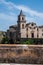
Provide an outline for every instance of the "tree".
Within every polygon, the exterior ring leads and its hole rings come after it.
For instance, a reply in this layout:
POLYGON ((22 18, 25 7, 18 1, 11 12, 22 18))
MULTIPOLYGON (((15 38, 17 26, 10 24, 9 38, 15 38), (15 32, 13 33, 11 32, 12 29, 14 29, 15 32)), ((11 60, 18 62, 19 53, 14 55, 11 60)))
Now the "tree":
POLYGON ((9 43, 9 39, 5 36, 4 36, 1 42, 3 44, 8 44, 9 43))

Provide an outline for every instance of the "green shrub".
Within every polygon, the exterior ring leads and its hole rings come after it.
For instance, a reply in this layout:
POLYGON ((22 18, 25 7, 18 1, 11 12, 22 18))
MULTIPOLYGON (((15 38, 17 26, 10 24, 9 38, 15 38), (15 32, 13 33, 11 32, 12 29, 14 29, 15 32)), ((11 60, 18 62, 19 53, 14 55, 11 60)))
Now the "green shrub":
POLYGON ((9 39, 6 37, 4 37, 1 42, 3 44, 8 44, 9 43, 9 39))
POLYGON ((21 40, 20 44, 33 44, 34 43, 33 40, 29 39, 30 40, 22 41, 21 40))

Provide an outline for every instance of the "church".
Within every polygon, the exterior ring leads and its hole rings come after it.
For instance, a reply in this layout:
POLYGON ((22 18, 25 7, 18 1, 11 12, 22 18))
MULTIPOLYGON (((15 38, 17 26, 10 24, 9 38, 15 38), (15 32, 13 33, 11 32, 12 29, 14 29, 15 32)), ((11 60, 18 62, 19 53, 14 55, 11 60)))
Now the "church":
POLYGON ((40 39, 40 38, 43 39, 43 26, 37 26, 36 23, 32 22, 28 23, 26 23, 26 19, 24 14, 23 13, 21 9, 19 16, 18 14, 18 16, 17 25, 14 25, 10 26, 8 30, 7 31, 7 36, 9 39, 16 40, 25 40, 30 38, 31 40, 31 38, 34 39, 34 38, 37 39, 37 38, 40 39))

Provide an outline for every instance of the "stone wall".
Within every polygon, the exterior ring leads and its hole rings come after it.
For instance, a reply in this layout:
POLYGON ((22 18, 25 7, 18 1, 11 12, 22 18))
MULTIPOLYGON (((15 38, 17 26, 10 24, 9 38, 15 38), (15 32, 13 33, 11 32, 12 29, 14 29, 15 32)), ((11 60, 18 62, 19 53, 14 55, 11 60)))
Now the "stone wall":
POLYGON ((21 63, 32 64, 43 64, 43 45, 1 45, 0 48, 0 63, 20 63, 23 64, 21 63))

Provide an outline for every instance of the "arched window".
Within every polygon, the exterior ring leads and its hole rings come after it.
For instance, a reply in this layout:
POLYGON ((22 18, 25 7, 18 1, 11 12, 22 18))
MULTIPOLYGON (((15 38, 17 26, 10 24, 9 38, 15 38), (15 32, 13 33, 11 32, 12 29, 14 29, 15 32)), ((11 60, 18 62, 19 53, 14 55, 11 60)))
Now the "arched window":
POLYGON ((34 26, 33 22, 31 25, 34 26))
POLYGON ((23 16, 22 19, 23 20, 24 20, 23 16))
POLYGON ((28 35, 27 33, 27 37, 28 39, 28 35))
POLYGON ((26 30, 28 31, 28 27, 26 30))
POLYGON ((34 38, 34 33, 31 33, 31 37, 34 38))
POLYGON ((24 29, 24 24, 22 24, 22 29, 24 29))

